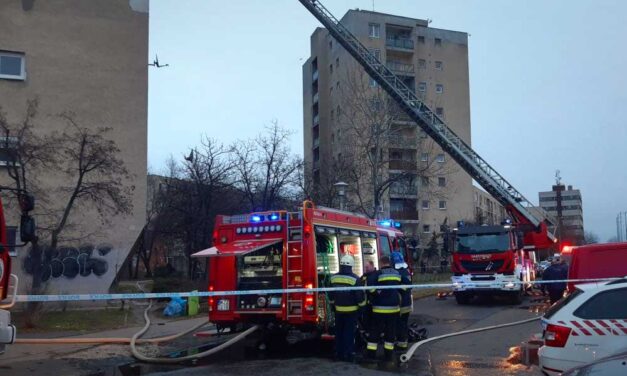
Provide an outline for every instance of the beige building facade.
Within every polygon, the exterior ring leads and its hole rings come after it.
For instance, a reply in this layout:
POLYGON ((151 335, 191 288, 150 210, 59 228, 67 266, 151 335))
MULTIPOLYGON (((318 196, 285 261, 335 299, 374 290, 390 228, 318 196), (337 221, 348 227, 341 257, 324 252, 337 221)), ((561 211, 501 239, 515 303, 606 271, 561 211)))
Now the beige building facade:
POLYGON ((501 223, 504 219, 509 218, 504 207, 488 193, 479 187, 473 186, 473 192, 475 207, 475 214, 472 219, 478 224, 497 225, 501 223))
MULTIPOLYGON (((468 56, 467 33, 432 28, 426 20, 416 19, 362 10, 349 10, 341 21, 365 46, 401 78, 422 99, 467 143, 471 144, 468 56)), ((383 175, 401 174, 414 176, 410 181, 394 184, 388 189, 378 210, 378 216, 400 220, 406 233, 425 239, 438 231, 446 218, 450 222, 473 217, 474 211, 472 179, 415 125, 403 114, 394 120, 400 131, 388 141, 384 154, 389 160, 383 175), (436 167, 428 173, 422 174, 423 166, 428 164, 436 167)), ((365 90, 374 93, 380 89, 335 39, 323 28, 317 28, 311 36, 311 55, 303 66, 304 144, 304 157, 309 176, 314 186, 334 183, 334 160, 341 159, 346 150, 355 147, 355 140, 349 138, 345 123, 338 114, 355 110, 342 107, 346 97, 345 83, 355 76, 365 75, 365 90)))
POLYGON ((572 244, 584 244, 584 232, 583 209, 581 190, 575 189, 570 185, 557 184, 552 186, 552 191, 539 192, 539 201, 541 208, 556 219, 556 235, 562 241, 566 241, 572 244))
MULTIPOLYGON (((67 124, 58 114, 71 110, 80 126, 94 130, 101 126, 113 128, 106 136, 114 141, 120 150, 119 156, 131 175, 122 185, 132 189, 131 199, 133 207, 131 214, 102 219, 91 208, 79 206, 70 215, 71 229, 58 249, 45 260, 43 279, 48 293, 94 293, 107 291, 145 223, 147 159, 148 19, 148 0, 71 0, 37 1, 0 0, 0 105, 9 123, 18 124, 25 116, 28 100, 39 99, 38 114, 33 122, 33 130, 39 138, 66 130, 67 124)), ((49 202, 67 202, 67 195, 57 190, 60 185, 73 181, 77 177, 43 168, 37 176, 40 189, 50 193, 49 202)), ((28 290, 32 272, 28 246, 15 251, 14 270, 20 278, 22 291, 28 290)), ((5 170, 0 167, 0 185, 11 185, 5 170)), ((35 219, 41 224, 47 223, 39 206, 34 212, 35 219)), ((8 225, 18 226, 15 215, 8 217, 8 225)), ((5 200, 9 194, 2 193, 5 200)))

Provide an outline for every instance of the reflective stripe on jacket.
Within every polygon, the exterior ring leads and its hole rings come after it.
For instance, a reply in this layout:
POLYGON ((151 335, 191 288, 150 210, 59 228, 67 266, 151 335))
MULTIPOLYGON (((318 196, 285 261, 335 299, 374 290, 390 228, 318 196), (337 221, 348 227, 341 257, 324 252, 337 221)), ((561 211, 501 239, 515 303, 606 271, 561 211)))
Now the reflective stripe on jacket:
MULTIPOLYGON (((350 291, 330 291, 329 294, 330 303, 335 305, 335 312, 348 313, 357 311, 359 307, 363 307, 366 303, 365 294, 363 290, 354 290, 350 291)), ((362 284, 358 276, 352 273, 352 268, 342 265, 339 273, 333 275, 330 279, 331 287, 346 287, 361 286, 362 284)))
MULTIPOLYGON (((412 311, 412 305, 413 301, 411 293, 411 289, 406 288, 401 290, 401 313, 407 313, 412 311)), ((407 268, 402 268, 397 270, 401 276, 401 285, 411 285, 411 277, 407 268)))
POLYGON ((391 314, 391 313, 399 313, 401 300, 400 289, 377 289, 376 286, 386 286, 401 285, 401 276, 399 272, 390 267, 385 267, 370 276, 367 282, 369 289, 369 301, 373 307, 371 312, 391 314))

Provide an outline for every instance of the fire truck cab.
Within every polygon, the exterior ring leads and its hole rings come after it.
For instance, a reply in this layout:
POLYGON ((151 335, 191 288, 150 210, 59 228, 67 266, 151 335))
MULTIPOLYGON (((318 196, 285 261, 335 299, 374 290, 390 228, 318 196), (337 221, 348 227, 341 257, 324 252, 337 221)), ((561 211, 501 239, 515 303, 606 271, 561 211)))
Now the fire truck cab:
MULTIPOLYGON (((299 212, 276 211, 217 217, 213 238, 213 247, 196 253, 192 257, 208 257, 209 291, 233 291, 314 288, 327 286, 330 276, 339 271, 339 259, 345 254, 351 254, 355 260, 354 273, 361 276, 364 272, 367 263, 372 263, 377 269, 380 256, 389 255, 393 249, 401 250, 411 265, 411 255, 395 222, 390 220, 379 222, 358 214, 321 207, 317 208, 307 200, 299 212)), ((239 324, 260 324, 282 329, 287 333, 288 341, 294 342, 324 333, 334 323, 325 292, 305 292, 293 293, 267 293, 218 296, 209 298, 209 320, 222 327, 233 327, 239 324)))
POLYGON ((461 222, 449 235, 449 244, 453 247, 452 278, 454 294, 459 304, 468 304, 475 295, 508 295, 514 303, 520 304, 525 287, 525 283, 534 279, 533 264, 535 254, 533 250, 526 250, 523 246, 523 237, 509 222, 505 222, 501 225, 491 226, 486 225, 476 226, 465 226, 461 222))

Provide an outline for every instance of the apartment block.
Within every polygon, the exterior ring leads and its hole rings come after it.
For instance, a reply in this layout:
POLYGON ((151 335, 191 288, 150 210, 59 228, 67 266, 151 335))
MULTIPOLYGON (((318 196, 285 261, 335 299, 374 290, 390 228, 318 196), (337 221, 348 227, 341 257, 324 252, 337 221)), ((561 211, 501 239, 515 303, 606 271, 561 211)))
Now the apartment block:
MULTIPOLYGON (((95 293, 107 291, 141 231, 146 219, 148 60, 148 0, 74 0, 32 1, 6 0, 0 2, 0 103, 9 123, 18 124, 24 120, 29 99, 39 99, 38 114, 33 121, 33 134, 43 138, 56 132, 73 132, 66 121, 57 115, 63 112, 73 112, 80 127, 96 130, 101 127, 111 127, 106 137, 114 142, 121 152, 117 155, 131 175, 121 183, 131 189, 132 210, 130 214, 109 215, 105 224, 93 207, 77 205, 68 218, 68 226, 56 250, 47 249, 41 265, 41 279, 48 293, 95 293)), ((60 191, 59 187, 69 185, 78 177, 41 167, 37 174, 39 190, 47 193, 49 206, 68 200, 68 192, 60 191)), ((36 266, 30 256, 30 246, 15 249, 13 271, 19 275, 21 292, 27 291, 36 266)), ((39 225, 46 226, 47 215, 42 211, 46 205, 40 194, 36 199, 36 208, 33 214, 39 225)), ((3 142, 0 152, 0 166, 7 166, 7 148, 12 147, 10 142, 3 142)), ((7 221, 13 235, 17 230, 19 217, 10 211, 7 221)), ((5 167, 0 167, 0 185, 12 185, 5 167)), ((49 241, 40 229, 42 248, 49 241)), ((2 192, 5 203, 11 204, 8 193, 2 192)), ((59 150, 59 159, 65 155, 59 150)))
POLYGON ((580 190, 576 189, 571 185, 556 184, 552 186, 552 191, 539 192, 539 203, 542 209, 557 219, 557 236, 563 241, 571 242, 573 244, 581 244, 584 240, 584 228, 582 198, 580 190))
POLYGON ((473 192, 475 207, 475 214, 473 219, 479 224, 497 225, 501 223, 504 219, 509 218, 504 207, 488 193, 479 187, 473 186, 473 192))
MULTIPOLYGON (((466 33, 430 27, 427 20, 411 18, 363 10, 349 10, 340 20, 377 58, 393 71, 467 143, 471 143, 468 55, 468 37, 466 33)), ((473 217, 475 210, 473 199, 472 179, 407 116, 401 113, 392 120, 397 131, 386 143, 383 155, 390 161, 382 175, 382 179, 401 174, 405 179, 396 182, 388 189, 378 211, 378 216, 395 218, 404 224, 404 232, 424 239, 438 229, 446 218, 449 222, 473 217), (429 173, 424 173, 424 166, 433 166, 429 173)), ((374 95, 381 90, 325 28, 317 28, 311 36, 311 55, 303 66, 304 144, 304 157, 313 186, 334 184, 334 160, 341 159, 346 150, 354 147, 356 140, 349 137, 347 126, 340 115, 358 116, 354 109, 345 108, 344 103, 350 94, 345 86, 356 78, 363 81, 364 93, 374 95)), ((363 129, 373 126, 364 120, 363 129)), ((379 106, 373 102, 370 106, 379 106)))

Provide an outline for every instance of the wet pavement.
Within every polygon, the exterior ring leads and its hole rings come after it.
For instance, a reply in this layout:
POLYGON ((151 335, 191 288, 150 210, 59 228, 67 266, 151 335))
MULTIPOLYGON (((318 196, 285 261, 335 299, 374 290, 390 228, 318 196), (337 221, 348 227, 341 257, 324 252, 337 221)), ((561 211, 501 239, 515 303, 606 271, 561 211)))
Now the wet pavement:
MULTIPOLYGON (((14 345, 7 354, 0 358, 0 374, 21 375, 75 375, 108 376, 163 375, 173 376, 218 374, 227 376, 252 375, 259 376, 295 373, 302 375, 387 375, 391 373, 422 376, 495 375, 540 375, 539 369, 521 364, 519 345, 541 330, 539 321, 518 326, 445 339, 421 347, 407 364, 402 367, 384 363, 368 367, 357 364, 334 362, 332 358, 332 343, 318 340, 303 341, 295 345, 288 345, 279 341, 268 342, 266 351, 259 351, 257 338, 250 338, 213 356, 181 365, 152 365, 135 363, 126 345, 86 346, 38 346, 14 345)), ((521 306, 512 306, 503 301, 486 299, 476 301, 466 307, 457 305, 454 298, 438 299, 430 297, 417 300, 411 320, 428 329, 430 337, 462 330, 521 320, 535 316, 546 308, 543 297, 528 297, 521 306)), ((144 345, 141 350, 151 355, 183 356, 187 354, 204 351, 229 337, 217 337, 201 338, 187 337, 165 345, 144 345)), ((202 319, 168 323, 154 328, 155 335, 169 334, 190 326, 202 319)), ((119 336, 124 333, 111 331, 108 336, 119 336)), ((132 334, 137 328, 132 328, 125 331, 132 334)))

